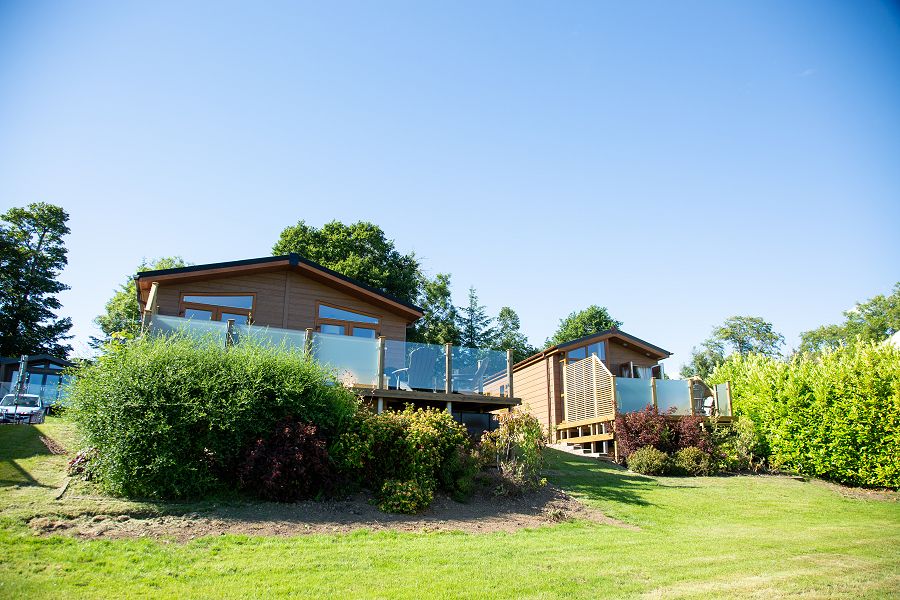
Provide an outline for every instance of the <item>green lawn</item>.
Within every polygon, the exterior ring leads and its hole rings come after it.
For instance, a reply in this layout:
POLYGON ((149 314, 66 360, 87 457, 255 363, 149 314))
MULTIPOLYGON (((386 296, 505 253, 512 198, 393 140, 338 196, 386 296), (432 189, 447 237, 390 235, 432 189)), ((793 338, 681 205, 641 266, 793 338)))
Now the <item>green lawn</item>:
POLYGON ((280 538, 221 536, 180 544, 145 540, 79 541, 64 537, 36 538, 24 522, 37 515, 167 509, 118 501, 74 500, 55 501, 66 457, 49 454, 36 435, 40 433, 74 446, 70 425, 52 419, 40 427, 0 426, 0 597, 72 598, 85 597, 363 597, 386 598, 467 597, 489 598, 626 597, 704 598, 711 597, 890 597, 900 591, 900 505, 895 498, 858 498, 833 485, 774 477, 672 478, 647 479, 595 462, 551 451, 547 479, 618 519, 638 526, 640 530, 578 522, 509 534, 412 534, 359 532, 347 535, 280 538))

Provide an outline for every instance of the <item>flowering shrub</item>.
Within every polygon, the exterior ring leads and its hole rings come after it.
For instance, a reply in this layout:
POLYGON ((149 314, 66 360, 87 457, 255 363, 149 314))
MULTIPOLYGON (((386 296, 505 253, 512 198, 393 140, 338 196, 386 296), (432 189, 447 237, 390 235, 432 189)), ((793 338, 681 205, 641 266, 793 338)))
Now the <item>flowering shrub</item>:
POLYGON ((545 446, 544 434, 539 421, 529 413, 522 411, 514 411, 499 415, 499 426, 496 430, 484 434, 482 440, 481 453, 485 460, 495 462, 500 478, 497 491, 501 494, 515 493, 522 490, 538 488, 547 482, 540 477, 544 462, 543 450, 545 446))
POLYGON ((661 414, 655 406, 649 405, 641 411, 616 415, 616 438, 620 455, 627 459, 630 454, 642 448, 650 446, 664 453, 673 452, 676 448, 676 440, 677 434, 664 414, 661 414))
POLYGON ((652 446, 646 446, 633 451, 629 455, 627 461, 628 468, 632 471, 646 475, 664 475, 670 473, 672 469, 672 460, 667 454, 652 446))
POLYGON ((408 407, 402 412, 386 411, 378 415, 361 409, 347 431, 340 435, 332 449, 332 454, 338 469, 353 481, 376 492, 380 506, 418 506, 423 509, 429 503, 435 491, 441 489, 459 499, 471 492, 473 471, 469 456, 470 445, 465 428, 454 420, 446 411, 434 409, 415 409, 408 407), (420 500, 427 498, 428 502, 408 502, 406 494, 420 500), (403 493, 400 498, 391 498, 394 492, 403 493))
POLYGON ((68 461, 66 470, 68 476, 80 476, 85 479, 90 480, 92 476, 91 469, 93 461, 97 458, 98 453, 96 448, 91 447, 80 451, 72 459, 68 461))
POLYGON ((415 480, 401 481, 389 479, 382 484, 379 495, 378 506, 382 511, 405 514, 415 514, 427 508, 433 500, 433 489, 427 485, 423 485, 415 480))
POLYGON ((325 444, 314 425, 300 422, 288 417, 279 423, 270 437, 256 440, 247 450, 237 470, 240 486, 264 499, 285 502, 290 502, 315 496, 329 485, 333 477, 325 444))
POLYGON ((713 465, 709 454, 699 448, 693 446, 689 446, 681 449, 676 452, 673 462, 673 471, 678 474, 692 476, 703 476, 711 474, 713 470, 713 465))

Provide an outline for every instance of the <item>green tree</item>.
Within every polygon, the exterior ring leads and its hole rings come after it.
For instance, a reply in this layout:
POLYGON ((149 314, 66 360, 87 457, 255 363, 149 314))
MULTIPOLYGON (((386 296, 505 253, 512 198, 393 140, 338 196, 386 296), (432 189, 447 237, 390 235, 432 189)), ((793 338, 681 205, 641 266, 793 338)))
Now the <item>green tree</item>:
POLYGON ((408 332, 407 339, 414 342, 437 344, 459 344, 461 337, 458 324, 459 316, 456 308, 452 301, 450 285, 451 275, 438 273, 434 279, 422 278, 419 305, 423 308, 424 315, 408 332))
MULTIPOLYGON (((94 323, 104 332, 102 337, 91 337, 90 345, 95 348, 99 348, 108 341, 113 333, 122 332, 136 334, 139 328, 140 320, 140 312, 137 298, 136 285, 132 275, 129 275, 107 302, 103 313, 94 319, 94 323)), ((189 266, 180 256, 158 258, 149 262, 145 260, 137 267, 136 272, 176 268, 189 266)))
POLYGON ((60 207, 45 203, 33 203, 24 208, 12 208, 0 216, 0 327, 0 356, 13 357, 23 354, 36 354, 45 353, 64 358, 72 348, 62 342, 72 338, 68 333, 72 325, 70 318, 57 318, 56 313, 62 306, 56 294, 70 288, 56 279, 67 263, 67 250, 62 238, 71 231, 67 226, 68 214, 60 207))
POLYGON ((900 282, 897 282, 889 295, 878 295, 866 301, 843 313, 845 318, 843 323, 835 325, 825 325, 813 330, 801 333, 800 351, 813 352, 852 343, 858 337, 865 341, 882 341, 900 330, 900 282))
POLYGON ((389 240, 381 228, 371 223, 362 221, 348 225, 337 221, 328 222, 320 228, 312 227, 301 220, 296 225, 285 228, 273 248, 273 255, 296 253, 328 268, 382 290, 406 302, 415 302, 420 290, 420 265, 414 253, 404 255, 397 251, 393 240, 389 240))
POLYGON ((574 312, 562 319, 556 332, 546 343, 546 348, 591 335, 595 333, 621 326, 622 322, 612 318, 605 307, 592 305, 583 310, 574 312))
POLYGON ((503 351, 509 349, 513 350, 514 361, 518 362, 535 353, 537 349, 530 345, 527 338, 520 330, 520 319, 516 312, 510 307, 502 307, 498 315, 496 333, 493 343, 493 349, 503 351))
POLYGON ((699 348, 693 347, 689 364, 682 365, 680 372, 681 377, 685 379, 694 376, 698 376, 704 379, 708 378, 712 374, 716 367, 725 362, 724 347, 721 343, 710 338, 701 343, 699 348))
POLYGON ((743 316, 734 316, 726 319, 724 323, 713 330, 712 339, 722 344, 726 347, 730 346, 734 351, 743 356, 752 353, 774 356, 778 355, 780 346, 784 344, 784 336, 774 331, 772 324, 759 317, 743 316))
POLYGON ((486 348, 492 346, 495 331, 491 325, 494 320, 487 315, 485 307, 480 304, 475 288, 470 286, 468 294, 468 301, 467 305, 459 309, 460 321, 461 345, 470 348, 486 348))
POLYGON ((710 337, 702 342, 699 349, 693 348, 690 361, 682 366, 680 373, 682 377, 698 376, 708 378, 717 366, 723 364, 728 356, 735 353, 744 356, 751 354, 759 354, 773 357, 779 355, 779 348, 785 343, 782 335, 774 331, 772 324, 759 317, 741 316, 734 316, 725 320, 723 324, 714 328, 710 337))

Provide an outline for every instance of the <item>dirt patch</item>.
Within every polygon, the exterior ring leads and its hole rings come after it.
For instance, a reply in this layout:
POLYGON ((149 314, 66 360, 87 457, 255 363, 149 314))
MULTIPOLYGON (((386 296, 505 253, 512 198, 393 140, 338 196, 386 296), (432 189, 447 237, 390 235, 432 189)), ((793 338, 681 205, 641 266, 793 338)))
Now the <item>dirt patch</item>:
POLYGON ((849 498, 867 500, 876 500, 894 502, 900 501, 900 492, 894 490, 882 488, 873 488, 851 487, 823 480, 814 479, 810 481, 836 492, 842 496, 849 498))
POLYGON ((55 455, 62 455, 67 454, 67 450, 60 444, 51 438, 44 436, 40 437, 41 442, 45 445, 50 452, 55 455))
POLYGON ((539 526, 577 519, 609 525, 637 529, 632 526, 610 518, 599 511, 586 506, 558 489, 549 487, 538 492, 518 498, 498 498, 486 494, 475 497, 469 503, 458 503, 445 496, 438 496, 426 512, 413 516, 382 513, 362 495, 339 501, 309 501, 292 504, 260 503, 223 506, 206 512, 153 517, 122 515, 115 516, 99 515, 63 519, 42 517, 34 519, 28 524, 39 534, 63 534, 85 539, 151 538, 155 539, 168 538, 183 542, 203 536, 234 534, 266 536, 291 536, 327 533, 344 533, 362 529, 377 531, 389 530, 412 532, 459 531, 470 533, 512 532, 522 528, 539 526))

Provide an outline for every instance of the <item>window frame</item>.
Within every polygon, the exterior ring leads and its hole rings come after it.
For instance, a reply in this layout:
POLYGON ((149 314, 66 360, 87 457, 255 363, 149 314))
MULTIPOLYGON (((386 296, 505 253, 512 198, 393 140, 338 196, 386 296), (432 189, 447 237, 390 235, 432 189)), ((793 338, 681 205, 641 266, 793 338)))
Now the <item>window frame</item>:
MULTIPOLYGON (((598 344, 603 346, 604 358, 600 359, 603 364, 608 368, 609 364, 608 362, 609 352, 609 339, 602 339, 595 342, 589 342, 577 347, 565 351, 565 359, 568 365, 575 361, 569 358, 569 353, 583 349, 585 353, 585 358, 590 355, 588 352, 588 347, 594 345, 598 344)), ((584 360, 582 358, 574 360, 584 360)))
POLYGON ((344 335, 350 337, 357 337, 352 335, 353 327, 358 328, 374 330, 375 334, 374 338, 363 338, 366 339, 373 339, 381 336, 382 320, 381 315, 371 313, 366 311, 348 307, 329 302, 317 301, 315 308, 314 332, 321 333, 320 328, 321 324, 335 325, 344 327, 344 335), (377 323, 368 323, 360 321, 346 320, 319 317, 321 306, 337 309, 366 316, 371 318, 376 319, 377 323))
POLYGON ((219 292, 181 292, 179 299, 179 311, 178 316, 183 318, 187 309, 203 310, 211 312, 212 316, 210 321, 222 322, 222 313, 246 316, 248 324, 253 322, 252 316, 256 306, 257 296, 256 292, 246 292, 242 291, 238 292, 219 292), (235 307, 230 307, 213 304, 207 304, 191 301, 185 301, 185 296, 206 296, 210 297, 233 296, 251 296, 251 308, 247 309, 235 307))

